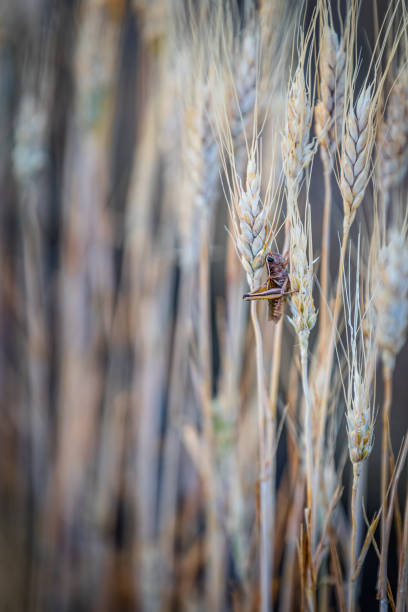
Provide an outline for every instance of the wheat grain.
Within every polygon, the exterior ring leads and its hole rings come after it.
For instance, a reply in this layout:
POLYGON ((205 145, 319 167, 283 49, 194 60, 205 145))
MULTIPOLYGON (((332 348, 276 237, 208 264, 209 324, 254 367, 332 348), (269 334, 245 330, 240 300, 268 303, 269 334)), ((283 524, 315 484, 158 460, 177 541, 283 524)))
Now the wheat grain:
POLYGON ((317 316, 313 300, 313 270, 310 249, 310 231, 306 232, 301 221, 297 210, 290 213, 290 278, 291 288, 294 292, 291 298, 290 305, 291 316, 289 320, 293 326, 298 336, 301 343, 307 343, 310 333, 316 322, 317 316))
POLYGON ((371 452, 373 439, 373 422, 372 413, 369 400, 369 389, 367 389, 366 381, 362 377, 355 364, 352 367, 353 377, 352 396, 351 405, 348 406, 347 413, 348 437, 350 460, 354 463, 358 463, 366 459, 371 452))

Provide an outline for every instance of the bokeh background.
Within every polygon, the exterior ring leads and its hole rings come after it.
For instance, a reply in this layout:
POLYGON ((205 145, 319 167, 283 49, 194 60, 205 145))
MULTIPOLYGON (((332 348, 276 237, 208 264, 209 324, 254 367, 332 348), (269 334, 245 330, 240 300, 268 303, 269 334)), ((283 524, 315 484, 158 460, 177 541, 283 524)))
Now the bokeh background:
MULTIPOLYGON (((175 491, 163 491, 171 360, 179 277, 178 251, 172 202, 176 196, 181 142, 176 123, 162 120, 177 114, 164 61, 171 0, 0 0, 0 611, 204 609, 190 593, 200 591, 202 568, 201 535, 204 529, 200 478, 190 455, 182 449, 175 491), (178 566, 170 582, 157 563, 157 537, 166 513, 165 494, 175 497, 178 566), (155 596, 162 585, 166 595, 155 596)), ((223 308, 228 213, 221 193, 217 211, 216 232, 210 256, 214 396, 222 374, 217 312, 223 308)), ((391 426, 395 450, 408 426, 408 350, 404 348, 396 364, 391 426)), ((366 506, 369 517, 379 505, 380 444, 376 442, 369 468, 366 506)), ((364 64, 369 61, 373 44, 373 2, 363 1, 360 23, 364 64)), ((370 551, 364 572, 363 589, 367 611, 375 605, 376 553, 370 551)), ((319 234, 323 205, 323 185, 311 183, 313 229, 319 234)), ((334 205, 333 224, 341 228, 342 211, 340 199, 334 205)), ((237 586, 233 561, 227 567, 228 584, 237 586)), ((333 239, 332 268, 336 270, 338 246, 333 239)), ((366 207, 361 222, 370 228, 370 208, 366 207)), ((384 14, 387 2, 377 1, 378 15, 384 14)), ((282 469, 286 453, 281 449, 278 466, 282 469)), ((382 390, 379 382, 376 399, 381 402, 382 390)))

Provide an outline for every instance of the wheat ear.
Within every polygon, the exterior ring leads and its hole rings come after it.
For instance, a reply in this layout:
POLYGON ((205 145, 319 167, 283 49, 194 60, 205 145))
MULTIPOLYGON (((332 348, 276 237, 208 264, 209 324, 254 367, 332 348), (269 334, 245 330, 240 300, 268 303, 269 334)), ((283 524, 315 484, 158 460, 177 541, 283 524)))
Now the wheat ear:
POLYGON ((245 186, 241 188, 234 208, 235 220, 235 231, 236 247, 243 267, 246 273, 249 286, 253 291, 260 282, 266 254, 270 243, 267 215, 267 208, 263 203, 260 196, 260 188, 261 184, 254 152, 248 161, 245 186))
POLYGON ((293 200, 297 199, 301 184, 305 167, 309 164, 314 153, 314 146, 310 142, 310 129, 312 118, 312 114, 309 90, 306 84, 304 70, 304 58, 301 58, 290 87, 287 102, 286 116, 283 140, 282 141, 282 153, 284 170, 288 195, 293 200))
POLYGON ((347 114, 345 131, 342 149, 341 164, 341 177, 340 186, 343 199, 344 212, 343 231, 344 236, 348 236, 349 231, 357 210, 361 203, 368 183, 369 177, 371 154, 374 142, 375 130, 373 124, 374 117, 373 112, 374 108, 372 92, 372 85, 363 88, 359 96, 355 107, 351 106, 347 114))
POLYGON ((345 62, 344 39, 339 39, 333 27, 328 26, 324 29, 322 41, 322 48, 319 61, 320 77, 320 92, 319 101, 315 108, 316 132, 321 149, 322 157, 324 161, 334 153, 341 140, 342 131, 341 129, 344 107, 345 83, 345 62))

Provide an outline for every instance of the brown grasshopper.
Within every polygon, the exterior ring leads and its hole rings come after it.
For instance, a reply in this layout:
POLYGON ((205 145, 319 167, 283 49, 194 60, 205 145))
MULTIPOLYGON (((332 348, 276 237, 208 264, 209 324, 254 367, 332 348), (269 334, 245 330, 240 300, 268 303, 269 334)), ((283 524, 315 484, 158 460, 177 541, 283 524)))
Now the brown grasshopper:
POLYGON ((287 268, 289 259, 288 255, 284 256, 276 252, 271 252, 266 255, 265 262, 268 275, 266 284, 260 288, 250 293, 244 294, 243 300, 260 300, 264 299, 268 300, 268 319, 277 323, 281 318, 287 298, 292 292, 290 285, 289 273, 287 268))

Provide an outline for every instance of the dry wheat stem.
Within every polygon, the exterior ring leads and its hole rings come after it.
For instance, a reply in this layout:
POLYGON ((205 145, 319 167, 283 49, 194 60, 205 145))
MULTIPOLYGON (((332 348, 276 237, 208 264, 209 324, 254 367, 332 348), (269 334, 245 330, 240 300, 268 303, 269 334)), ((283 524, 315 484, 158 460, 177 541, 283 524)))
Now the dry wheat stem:
POLYGON ((378 596, 380 600, 380 610, 388 610, 387 583, 388 545, 387 531, 386 527, 387 505, 388 471, 389 443, 390 437, 389 418, 392 401, 392 373, 384 365, 383 369, 384 391, 384 400, 382 412, 382 444, 381 467, 381 497, 382 507, 381 530, 381 553, 378 580, 378 596))
POLYGON ((206 539, 207 550, 208 598, 212 609, 220 609, 222 594, 222 575, 223 568, 221 546, 222 541, 217 513, 216 478, 214 468, 215 464, 214 457, 214 440, 212 422, 211 392, 212 388, 212 367, 210 337, 211 330, 209 318, 210 298, 209 292, 210 288, 209 267, 209 232, 207 232, 202 241, 199 268, 200 284, 199 328, 198 332, 200 349, 201 393, 201 399, 203 415, 203 432, 208 460, 207 506, 206 513, 209 535, 206 539))
POLYGON ((296 200, 288 192, 288 216, 290 220, 289 234, 290 238, 290 278, 291 288, 294 292, 291 297, 290 306, 291 315, 289 320, 294 328, 298 338, 300 350, 301 372, 303 389, 305 401, 305 414, 304 431, 306 458, 307 503, 310 510, 311 536, 312 551, 314 548, 315 522, 316 508, 313 502, 313 450, 312 427, 312 403, 308 381, 308 353, 309 335, 315 324, 317 317, 314 306, 312 293, 313 289, 313 281, 310 214, 310 208, 308 203, 306 209, 306 230, 300 218, 296 200))
MULTIPOLYGON (((242 265, 247 275, 248 283, 252 291, 259 286, 265 259, 265 254, 269 247, 271 237, 268 227, 268 218, 269 206, 263 203, 260 196, 261 182, 257 167, 256 142, 249 157, 244 189, 235 172, 234 192, 232 193, 233 205, 230 209, 233 225, 233 236, 242 265)), ((251 316, 256 342, 256 353, 258 412, 259 463, 260 500, 260 585, 261 607, 265 612, 271 609, 270 596, 270 583, 272 560, 272 531, 274 500, 275 491, 270 478, 275 471, 273 466, 275 455, 269 446, 273 437, 276 425, 272 423, 270 416, 266 411, 265 381, 262 337, 256 310, 256 301, 251 301, 251 316)))
POLYGON ((326 367, 321 397, 319 398, 320 408, 317 439, 315 455, 315 477, 314 490, 318 492, 319 486, 324 444, 328 405, 329 390, 334 353, 334 346, 336 341, 337 327, 337 322, 341 307, 341 299, 342 283, 344 263, 350 227, 343 235, 338 272, 335 301, 331 325, 331 333, 329 338, 328 349, 326 352, 326 367))
POLYGON ((398 582, 397 591, 396 612, 404 612, 406 603, 408 580, 408 478, 407 480, 406 487, 405 509, 402 544, 400 552, 398 582))
POLYGON ((378 263, 372 262, 376 266, 380 284, 377 288, 376 307, 377 337, 379 346, 382 351, 384 390, 382 441, 381 496, 383 511, 381 526, 381 537, 382 541, 378 588, 383 608, 387 607, 386 586, 386 581, 388 550, 388 543, 386 535, 386 529, 385 512, 387 508, 387 495, 389 465, 389 458, 392 453, 390 441, 389 421, 392 399, 392 377, 397 353, 404 345, 408 315, 408 280, 407 249, 404 225, 401 231, 395 229, 390 232, 389 241, 379 252, 378 263))
MULTIPOLYGON (((281 365, 282 334, 283 332, 283 316, 275 326, 273 341, 272 359, 269 390, 268 417, 270 420, 270 440, 268 440, 269 449, 273 454, 271 457, 271 479, 272 485, 271 512, 272 520, 274 520, 276 513, 276 495, 275 491, 276 479, 276 449, 277 445, 276 434, 277 412, 277 406, 279 383, 279 376, 281 365)), ((287 251, 289 240, 289 218, 287 217, 285 225, 285 236, 283 252, 287 251)), ((274 545, 275 541, 275 531, 272 527, 271 543, 273 554, 275 549, 274 545)), ((271 573, 273 579, 274 563, 274 557, 272 554, 271 565, 271 573)))
POLYGON ((323 216, 322 229, 321 260, 320 285, 320 327, 323 336, 328 327, 328 291, 329 269, 330 239, 331 196, 332 198, 331 187, 331 168, 325 160, 323 163, 324 191, 325 195, 323 216))
POLYGON ((356 584, 357 578, 353 579, 354 575, 357 558, 358 534, 358 516, 360 512, 361 493, 359 495, 361 470, 361 462, 353 463, 353 481, 352 490, 351 513, 351 525, 352 529, 351 540, 351 549, 349 575, 348 612, 355 610, 356 584))
MULTIPOLYGON (((239 40, 237 48, 233 50, 232 65, 231 101, 228 108, 229 118, 229 125, 234 153, 234 162, 236 173, 240 176, 244 175, 249 133, 249 129, 253 122, 254 108, 257 95, 257 37, 255 24, 249 23, 239 40)), ((242 297, 245 290, 245 281, 242 268, 236 256, 236 244, 231 240, 227 242, 226 267, 226 291, 225 304, 226 338, 223 358, 224 370, 223 392, 226 417, 233 425, 237 434, 239 425, 236 408, 239 395, 238 391, 242 365, 242 353, 246 324, 246 310, 242 297)), ((230 468, 231 493, 228 505, 230 532, 236 543, 234 555, 240 573, 244 578, 246 570, 244 561, 248 550, 248 539, 242 514, 242 493, 240 479, 241 475, 237 470, 237 458, 238 448, 234 447, 232 454, 230 468)), ((229 223, 229 232, 234 234, 234 221, 230 216, 229 223)))
POLYGON ((272 608, 272 603, 270 600, 270 592, 271 558, 272 552, 270 547, 272 528, 272 518, 270 510, 270 502, 272 495, 272 485, 270 477, 270 468, 266 460, 267 454, 266 445, 267 435, 265 429, 266 416, 263 350, 262 336, 256 310, 256 301, 251 301, 251 316, 255 337, 256 347, 257 382, 258 404, 258 431, 260 450, 260 461, 259 480, 261 511, 260 516, 260 587, 261 603, 260 607, 263 612, 269 612, 272 608))
MULTIPOLYGON (((313 455, 312 432, 312 404, 310 392, 308 384, 308 373, 307 362, 308 342, 300 342, 301 364, 301 370, 303 391, 305 400, 305 426, 306 464, 307 499, 308 508, 312 510, 313 506, 313 455)), ((314 530, 314 527, 312 523, 312 534, 314 530)))
POLYGON ((351 349, 351 360, 349 364, 349 374, 347 402, 347 426, 349 453, 350 459, 353 465, 353 480, 351 510, 351 544, 349 568, 349 588, 348 607, 350 611, 355 609, 357 575, 355 574, 359 543, 362 518, 362 477, 363 463, 371 453, 373 442, 373 420, 370 403, 370 390, 373 370, 370 366, 370 360, 375 364, 375 348, 371 334, 364 345, 361 329, 361 316, 359 308, 360 295, 359 288, 359 276, 360 272, 358 263, 356 272, 357 280, 355 293, 354 320, 351 319, 351 291, 345 293, 348 311, 347 317, 350 330, 350 338, 348 342, 351 349), (358 352, 362 346, 362 354, 359 359, 358 352))
POLYGON ((377 597, 380 601, 380 608, 381 612, 385 612, 388 608, 388 594, 389 583, 387 576, 388 552, 388 547, 392 524, 393 513, 393 509, 396 499, 397 488, 399 479, 401 475, 403 467, 405 463, 408 451, 408 437, 406 436, 404 440, 392 478, 392 484, 389 492, 388 507, 386 517, 384 540, 382 547, 385 551, 381 550, 380 561, 380 567, 377 597))
POLYGON ((301 523, 304 504, 304 477, 300 474, 299 478, 296 480, 294 498, 289 519, 289 525, 287 529, 286 541, 287 541, 283 568, 282 577, 282 586, 281 595, 279 603, 279 609, 282 612, 289 612, 292 608, 294 567, 296 556, 296 545, 298 540, 299 526, 301 523))
POLYGON ((314 511, 312 503, 313 499, 313 454, 312 431, 312 403, 307 379, 308 373, 308 340, 310 332, 315 323, 316 319, 312 296, 312 276, 311 267, 306 255, 307 241, 299 216, 292 211, 293 218, 290 226, 291 246, 290 250, 291 266, 290 275, 291 287, 295 292, 292 297, 290 305, 291 315, 290 321, 295 329, 299 342, 300 350, 302 382, 305 401, 305 431, 307 498, 308 506, 311 510, 312 534, 314 533, 314 511))

